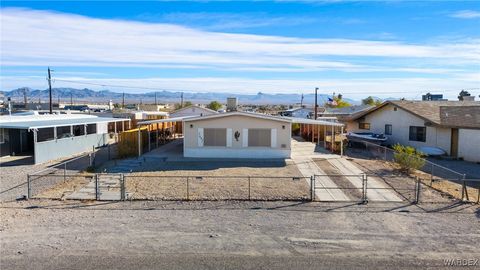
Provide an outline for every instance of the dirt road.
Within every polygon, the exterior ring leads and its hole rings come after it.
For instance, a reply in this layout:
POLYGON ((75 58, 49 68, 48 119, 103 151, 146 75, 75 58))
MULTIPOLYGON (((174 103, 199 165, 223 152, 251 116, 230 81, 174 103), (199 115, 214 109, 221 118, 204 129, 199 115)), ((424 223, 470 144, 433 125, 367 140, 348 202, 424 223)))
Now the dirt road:
POLYGON ((371 204, 367 206, 315 203, 259 202, 130 202, 86 204, 75 202, 42 201, 1 204, 1 254, 0 269, 225 269, 332 269, 363 268, 379 269, 386 268, 443 267, 445 258, 480 259, 480 211, 472 205, 448 205, 412 206, 371 204))

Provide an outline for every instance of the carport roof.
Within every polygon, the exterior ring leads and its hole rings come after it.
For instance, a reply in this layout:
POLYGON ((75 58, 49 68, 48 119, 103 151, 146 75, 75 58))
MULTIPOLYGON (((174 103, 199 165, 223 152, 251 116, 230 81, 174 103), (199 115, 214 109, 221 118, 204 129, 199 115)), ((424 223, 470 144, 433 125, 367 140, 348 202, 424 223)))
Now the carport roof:
POLYGON ((29 120, 21 119, 17 120, 11 119, 4 121, 0 120, 0 128, 17 129, 30 129, 47 128, 61 126, 66 126, 88 124, 100 123, 109 122, 130 121, 130 119, 117 118, 97 117, 90 117, 86 118, 78 118, 56 119, 34 120, 27 121, 29 120))
POLYGON ((302 118, 291 118, 292 122, 292 123, 307 124, 317 125, 336 126, 340 126, 338 127, 344 126, 344 124, 336 122, 329 121, 323 120, 318 120, 302 118))

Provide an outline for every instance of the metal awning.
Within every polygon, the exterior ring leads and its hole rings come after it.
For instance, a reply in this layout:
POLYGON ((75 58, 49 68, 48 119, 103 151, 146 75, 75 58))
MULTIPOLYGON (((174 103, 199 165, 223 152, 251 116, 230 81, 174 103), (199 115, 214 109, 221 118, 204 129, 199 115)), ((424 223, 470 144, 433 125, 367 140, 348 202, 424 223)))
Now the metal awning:
POLYGON ((115 122, 130 121, 130 119, 120 118, 96 117, 90 117, 88 118, 81 118, 59 119, 51 119, 23 121, 17 120, 0 121, 0 128, 17 129, 29 129, 48 128, 62 126, 82 125, 89 124, 101 123, 110 122, 115 122))
POLYGON ((182 117, 178 117, 170 118, 160 119, 145 121, 137 122, 137 126, 148 125, 160 123, 177 122, 184 122, 182 121, 189 118, 198 117, 196 116, 184 116, 182 117))
POLYGON ((302 118, 291 118, 292 122, 293 123, 306 124, 317 125, 332 126, 343 127, 344 125, 344 124, 336 122, 323 120, 318 120, 302 118))

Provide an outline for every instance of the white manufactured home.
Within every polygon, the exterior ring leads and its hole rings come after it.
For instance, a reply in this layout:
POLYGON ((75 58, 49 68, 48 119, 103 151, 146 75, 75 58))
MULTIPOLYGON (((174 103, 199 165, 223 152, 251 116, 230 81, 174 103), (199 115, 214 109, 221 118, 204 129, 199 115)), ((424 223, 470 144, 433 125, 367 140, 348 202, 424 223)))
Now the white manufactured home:
POLYGON ((464 101, 388 101, 378 106, 373 108, 357 116, 346 124, 348 132, 371 132, 381 134, 385 134, 388 138, 388 144, 392 144, 399 143, 403 145, 408 145, 417 148, 425 146, 436 147, 442 149, 450 156, 474 162, 480 162, 480 102, 464 101))
POLYGON ((25 115, 0 116, 0 157, 5 156, 29 156, 33 157, 33 162, 36 164, 67 157, 87 151, 91 151, 93 147, 98 147, 115 142, 116 133, 125 130, 129 125, 129 119, 99 117, 90 115, 80 114, 47 114, 43 115, 33 112, 30 114, 25 115))
POLYGON ((216 114, 207 116, 188 118, 183 120, 184 140, 184 157, 190 157, 217 158, 289 158, 291 150, 291 120, 279 117, 243 112, 231 112, 233 113, 216 114))
POLYGON ((171 118, 183 117, 192 116, 204 116, 208 115, 217 114, 217 112, 213 110, 195 105, 191 105, 174 111, 169 114, 170 119, 171 118))

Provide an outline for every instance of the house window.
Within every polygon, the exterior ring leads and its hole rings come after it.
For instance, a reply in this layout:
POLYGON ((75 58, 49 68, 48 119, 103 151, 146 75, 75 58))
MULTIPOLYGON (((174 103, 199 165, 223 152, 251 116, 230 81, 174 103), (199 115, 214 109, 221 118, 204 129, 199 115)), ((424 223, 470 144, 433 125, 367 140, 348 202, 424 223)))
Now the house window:
POLYGON ((386 124, 385 127, 385 135, 392 135, 392 125, 390 124, 386 124))
POLYGON ((205 128, 204 131, 204 146, 219 146, 226 147, 226 129, 224 128, 205 128))
POLYGON ((83 125, 77 125, 73 126, 73 132, 74 136, 80 136, 85 135, 85 126, 83 125))
POLYGON ((53 127, 51 128, 39 128, 37 132, 37 142, 40 142, 47 141, 55 139, 54 136, 54 129, 53 127))
POLYGON ((271 129, 249 129, 248 132, 248 146, 251 147, 271 147, 271 129))
POLYGON ((426 140, 426 127, 414 126, 410 126, 409 129, 409 140, 412 141, 416 141, 425 142, 426 140))
POLYGON ((87 127, 87 134, 96 134, 97 132, 97 124, 88 124, 87 127))
POLYGON ((57 139, 67 138, 72 136, 71 133, 71 127, 69 126, 60 126, 62 127, 57 127, 57 139))
POLYGON ((371 130, 370 129, 370 123, 359 123, 359 129, 371 130))

